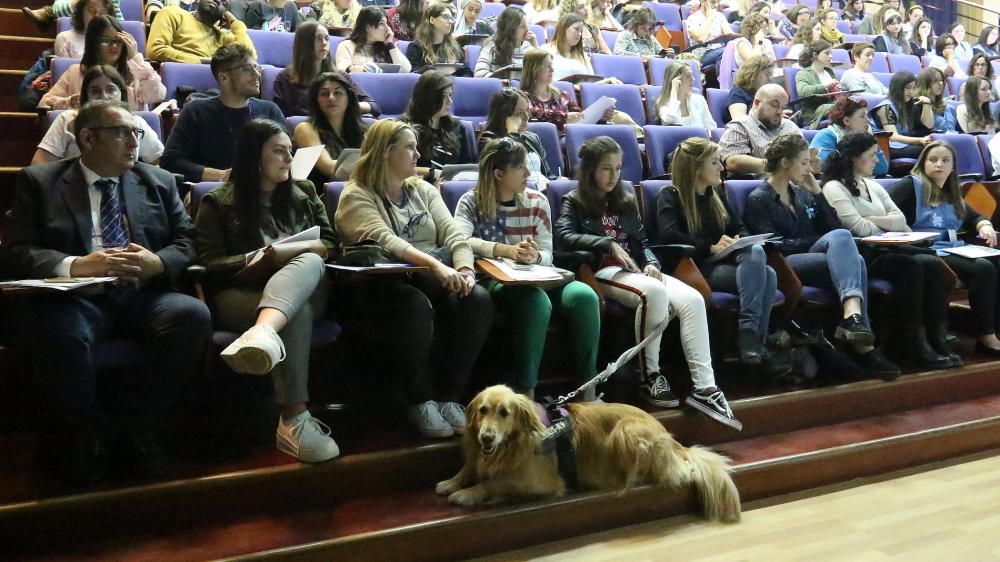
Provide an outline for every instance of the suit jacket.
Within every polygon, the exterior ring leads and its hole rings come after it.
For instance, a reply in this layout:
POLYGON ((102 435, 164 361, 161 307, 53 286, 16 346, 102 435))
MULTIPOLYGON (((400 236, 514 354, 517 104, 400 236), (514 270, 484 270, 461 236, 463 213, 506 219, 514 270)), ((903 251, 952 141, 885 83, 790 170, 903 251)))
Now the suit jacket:
MULTIPOLYGON (((17 177, 14 202, 5 231, 6 239, 0 252, 0 263, 3 267, 3 278, 43 278, 52 275, 56 266, 67 256, 83 256, 93 251, 90 247, 94 227, 88 190, 79 159, 68 159, 24 168, 17 177)), ((131 241, 157 254, 163 262, 165 274, 152 281, 167 288, 172 288, 187 266, 194 262, 193 225, 179 197, 175 178, 168 172, 143 163, 138 163, 121 177, 123 196, 131 241)))

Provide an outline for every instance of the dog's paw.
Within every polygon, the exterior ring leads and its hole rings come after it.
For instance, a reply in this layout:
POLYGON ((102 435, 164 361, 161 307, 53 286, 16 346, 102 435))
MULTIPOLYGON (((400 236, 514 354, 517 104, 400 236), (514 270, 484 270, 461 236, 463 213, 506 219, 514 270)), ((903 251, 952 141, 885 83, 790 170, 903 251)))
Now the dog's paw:
POLYGON ((449 502, 453 504, 467 506, 481 504, 486 500, 486 494, 481 489, 469 488, 468 489, 460 490, 453 493, 449 496, 449 502))
POLYGON ((456 479, 449 479, 437 483, 436 488, 436 493, 439 495, 449 496, 462 488, 456 479))

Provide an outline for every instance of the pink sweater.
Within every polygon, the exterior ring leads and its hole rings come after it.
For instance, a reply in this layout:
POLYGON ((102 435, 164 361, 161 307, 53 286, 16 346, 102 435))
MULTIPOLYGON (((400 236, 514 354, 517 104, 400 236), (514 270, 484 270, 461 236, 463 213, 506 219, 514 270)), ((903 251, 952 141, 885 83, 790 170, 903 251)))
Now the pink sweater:
MULTIPOLYGON (((128 97, 130 108, 134 111, 145 110, 147 104, 155 104, 165 99, 166 91, 160 77, 144 59, 140 53, 127 62, 129 69, 133 76, 133 81, 128 87, 128 97)), ((53 109, 69 109, 74 108, 71 103, 72 96, 80 94, 82 90, 83 78, 83 73, 79 64, 75 64, 70 67, 41 99, 38 106, 53 109)))

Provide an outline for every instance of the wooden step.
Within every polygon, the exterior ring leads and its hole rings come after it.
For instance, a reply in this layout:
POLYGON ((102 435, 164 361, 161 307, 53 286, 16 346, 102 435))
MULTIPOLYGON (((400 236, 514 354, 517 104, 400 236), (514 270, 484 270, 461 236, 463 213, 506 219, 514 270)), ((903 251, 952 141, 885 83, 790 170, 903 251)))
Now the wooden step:
MULTIPOLYGON (((470 509, 453 506, 433 493, 433 482, 451 476, 458 462, 435 462, 432 446, 404 463, 393 453, 362 455, 308 470, 295 488, 287 488, 285 478, 297 469, 282 469, 252 483, 237 484, 233 476, 222 476, 200 483, 203 493, 188 498, 183 488, 194 483, 160 486, 140 501, 124 490, 119 511, 106 503, 109 498, 81 497, 11 506, 0 511, 0 534, 8 554, 25 559, 57 558, 72 551, 76 559, 140 558, 161 556, 181 560, 255 555, 260 558, 299 560, 344 560, 377 559, 412 560, 455 559, 483 555, 698 510, 691 490, 674 492, 646 487, 626 493, 582 493, 555 500, 470 509), (371 471, 363 481, 346 480, 349 465, 371 471)), ((734 476, 746 502, 1000 447, 1000 394, 988 397, 899 412, 815 428, 729 442, 718 447, 736 460, 734 476)))
POLYGON ((29 19, 22 13, 20 7, 14 8, 2 7, 0 11, 0 33, 10 36, 52 38, 56 36, 56 25, 54 24, 45 29, 41 30, 29 19))
POLYGON ((20 111, 17 99, 17 90, 27 73, 27 70, 0 70, 0 112, 15 112, 20 111))
POLYGON ((31 67, 45 50, 53 48, 54 38, 32 37, 22 37, 7 35, 0 35, 0 69, 13 70, 26 70, 31 67))
POLYGON ((0 7, 10 9, 20 10, 21 7, 37 8, 52 4, 52 0, 0 0, 0 7))
MULTIPOLYGON (((317 466, 290 464, 135 487, 9 504, 0 509, 0 542, 25 553, 40 553, 28 537, 44 537, 54 557, 71 544, 92 543, 96 559, 118 551, 137 557, 165 547, 177 558, 220 557, 323 541, 313 557, 330 559, 362 549, 377 558, 398 540, 426 542, 428 556, 470 556, 468 541, 452 536, 463 532, 478 539, 502 531, 497 548, 508 549, 595 530, 587 524, 598 511, 620 525, 675 514, 694 508, 688 496, 641 489, 623 499, 613 494, 581 494, 553 502, 470 511, 452 507, 433 495, 433 482, 450 476, 460 463, 457 447, 452 441, 371 453, 349 454, 337 461, 317 466), (550 530, 543 536, 531 530, 535 524, 550 530), (560 522, 552 529, 538 521, 560 522)), ((898 468, 999 445, 1000 364, 984 364, 951 372, 907 376, 894 383, 865 382, 734 402, 733 407, 748 429, 742 434, 719 431, 701 416, 673 411, 657 415, 685 443, 712 443, 742 464, 737 477, 745 500, 823 484, 871 468, 857 460, 881 455, 872 449, 893 445, 895 452, 872 466, 898 468), (826 470, 819 459, 832 458, 837 465, 826 470)), ((492 552, 491 541, 483 538, 481 554, 492 552)))
POLYGON ((33 113, 17 112, 0 112, 0 163, 0 167, 21 167, 29 164, 37 146, 44 134, 37 115, 33 113))

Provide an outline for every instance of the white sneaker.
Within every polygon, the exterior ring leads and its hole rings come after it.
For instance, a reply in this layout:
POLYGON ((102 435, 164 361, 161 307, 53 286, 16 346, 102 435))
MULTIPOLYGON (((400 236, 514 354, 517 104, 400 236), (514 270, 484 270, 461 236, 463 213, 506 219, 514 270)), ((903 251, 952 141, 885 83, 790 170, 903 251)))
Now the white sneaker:
POLYGON ((455 433, 451 424, 442 417, 437 405, 434 401, 428 401, 421 404, 408 407, 407 412, 408 419, 418 430, 424 437, 439 438, 450 437, 455 433))
POLYGON ((280 417, 276 435, 276 445, 278 450, 294 457, 304 462, 315 463, 326 461, 337 457, 340 452, 339 447, 330 435, 331 429, 318 419, 312 417, 310 412, 306 411, 288 421, 280 417))
POLYGON ((268 325, 258 325, 249 329, 225 349, 221 353, 221 357, 234 372, 246 374, 263 375, 269 374, 275 366, 286 358, 285 348, 281 339, 272 327, 268 325))
POLYGON ((455 434, 463 435, 467 422, 463 407, 459 404, 455 402, 436 402, 437 406, 440 413, 443 418, 453 429, 455 434))

